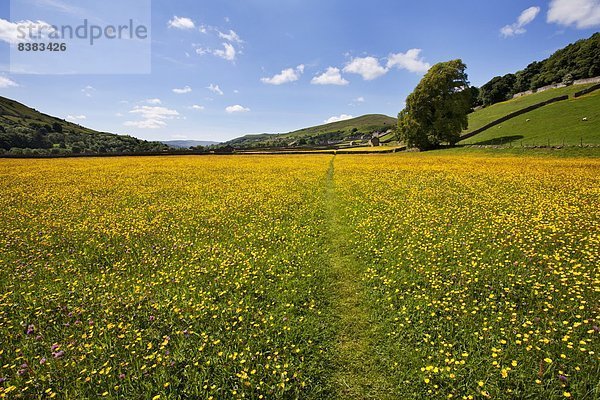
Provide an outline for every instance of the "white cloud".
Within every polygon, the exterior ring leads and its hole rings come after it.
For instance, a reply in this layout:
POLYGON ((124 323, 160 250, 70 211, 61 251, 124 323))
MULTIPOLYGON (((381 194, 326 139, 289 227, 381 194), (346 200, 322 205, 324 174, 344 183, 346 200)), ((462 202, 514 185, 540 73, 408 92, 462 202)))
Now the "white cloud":
POLYGON ((527 31, 524 27, 530 23, 536 18, 540 11, 540 7, 531 7, 524 10, 520 15, 515 23, 505 26, 500 29, 500 32, 503 37, 511 37, 517 35, 523 34, 527 31))
POLYGON ((248 112, 251 110, 248 108, 244 107, 240 105, 232 105, 234 106, 230 106, 226 107, 225 111, 230 114, 237 113, 243 113, 248 112))
POLYGON ((87 97, 92 97, 94 93, 96 90, 95 88, 89 85, 88 85, 82 89, 81 90, 82 93, 87 97))
POLYGON ((67 115, 65 119, 71 121, 75 122, 80 121, 87 119, 88 118, 84 115, 67 115))
POLYGON ((261 82, 267 84, 276 85, 280 85, 286 83, 297 81, 304 72, 305 66, 301 64, 295 68, 290 68, 282 70, 281 73, 277 74, 272 77, 268 78, 261 78, 261 82))
POLYGON ((228 31, 230 32, 226 33, 225 33, 218 31, 218 36, 223 39, 227 40, 227 41, 241 44, 243 41, 235 31, 231 30, 228 31))
POLYGON ((384 75, 389 71, 389 70, 380 65, 379 60, 373 57, 368 57, 360 58, 355 58, 349 63, 344 67, 343 72, 347 73, 351 73, 358 74, 362 76, 364 80, 372 80, 384 75))
POLYGON ((192 109, 194 110, 201 111, 205 109, 205 107, 200 105, 192 105, 191 108, 192 109))
POLYGON ((211 83, 207 88, 209 90, 214 93, 219 95, 223 95, 224 94, 222 90, 220 89, 219 85, 216 85, 211 83))
POLYGON ((154 105, 158 105, 162 104, 162 101, 160 99, 156 98, 153 98, 145 100, 146 103, 154 105))
POLYGON ((333 116, 323 122, 328 123, 330 123, 342 121, 347 120, 354 118, 352 115, 342 114, 339 116, 333 116))
POLYGON ((190 19, 191 18, 174 16, 173 19, 169 20, 168 24, 169 28, 182 29, 186 30, 187 29, 192 29, 196 28, 194 22, 190 19))
POLYGON ((585 29, 600 26, 600 0, 552 0, 549 9, 547 16, 548 23, 556 23, 560 25, 569 26, 573 25, 579 29, 585 29))
POLYGON ((175 88, 171 90, 176 94, 186 94, 192 92, 192 88, 188 86, 186 86, 182 88, 175 88))
POLYGON ((35 35, 41 34, 42 38, 55 31, 54 30, 51 25, 44 21, 39 20, 35 21, 26 20, 15 22, 14 23, 0 18, 0 40, 12 44, 16 44, 22 42, 30 41, 29 35, 30 29, 34 36, 35 35), (22 35, 18 30, 19 27, 25 27, 26 37, 22 37, 22 35))
POLYGON ((361 96, 359 97, 355 99, 354 98, 354 102, 361 103, 365 102, 365 98, 361 96))
POLYGON ((323 74, 316 76, 312 79, 311 84, 320 85, 338 85, 342 86, 350 83, 342 77, 339 69, 334 67, 329 67, 323 74))
POLYGON ((167 125, 166 121, 180 115, 177 111, 163 107, 141 106, 137 106, 128 113, 141 115, 142 120, 134 121, 126 121, 123 126, 133 127, 141 129, 158 129, 167 125))
POLYGON ((405 53, 401 53, 391 54, 388 56, 387 67, 388 70, 394 67, 407 70, 410 72, 419 73, 423 73, 428 71, 430 67, 431 67, 429 63, 425 62, 423 58, 419 56, 422 50, 420 49, 410 49, 405 53))
POLYGON ((9 78, 2 76, 0 76, 0 88, 18 87, 19 85, 14 81, 9 78))
POLYGON ((236 51, 234 47, 229 43, 223 43, 223 45, 224 49, 213 50, 214 55, 222 58, 229 61, 234 61, 236 57, 236 51))

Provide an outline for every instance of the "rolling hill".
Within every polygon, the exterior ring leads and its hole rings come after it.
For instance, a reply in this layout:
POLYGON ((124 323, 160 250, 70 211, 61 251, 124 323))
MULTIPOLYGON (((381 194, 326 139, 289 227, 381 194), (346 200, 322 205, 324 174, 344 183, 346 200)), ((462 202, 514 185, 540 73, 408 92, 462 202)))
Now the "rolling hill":
POLYGON ((359 117, 337 122, 320 125, 302 129, 287 133, 277 134, 266 134, 248 135, 228 141, 224 144, 239 148, 279 147, 298 146, 315 146, 354 140, 359 141, 364 141, 375 132, 385 132, 395 127, 397 123, 397 119, 385 115, 377 114, 370 114, 359 117))
POLYGON ((135 153, 166 150, 168 146, 157 142, 150 142, 129 136, 100 132, 43 113, 11 99, 0 97, 0 152, 6 152, 14 154, 48 154, 89 153, 93 154, 106 153, 135 153))
POLYGON ((539 93, 535 93, 495 104, 488 107, 477 110, 469 115, 469 124, 468 129, 463 132, 464 135, 482 127, 487 124, 504 116, 511 113, 550 99, 564 95, 572 96, 576 93, 594 85, 589 83, 586 85, 576 85, 560 88, 547 90, 539 93))
MULTIPOLYGON (((504 122, 468 139, 463 140, 460 144, 490 145, 504 145, 508 144, 529 146, 538 145, 549 145, 554 146, 563 145, 600 144, 600 90, 578 98, 572 98, 545 106, 504 122)), ((505 115, 512 111, 525 107, 525 100, 531 104, 535 100, 543 101, 555 95, 568 94, 566 90, 571 88, 553 89, 538 95, 532 95, 495 105, 473 113, 471 117, 479 123, 483 120, 487 121, 492 117, 505 115)))

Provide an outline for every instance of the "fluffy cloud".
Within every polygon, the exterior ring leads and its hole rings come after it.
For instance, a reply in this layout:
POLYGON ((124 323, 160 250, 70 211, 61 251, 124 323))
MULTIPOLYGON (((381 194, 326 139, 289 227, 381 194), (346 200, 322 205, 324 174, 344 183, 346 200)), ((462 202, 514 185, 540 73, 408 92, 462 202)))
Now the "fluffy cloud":
POLYGON ((280 85, 286 83, 297 81, 303 73, 305 68, 302 64, 294 68, 290 68, 282 70, 281 73, 277 74, 272 77, 268 78, 261 78, 261 82, 267 84, 276 85, 280 85))
POLYGON ((234 106, 230 106, 226 107, 225 111, 230 114, 237 113, 243 113, 248 112, 251 110, 248 108, 244 107, 240 105, 232 105, 234 106))
POLYGON ((239 36, 235 31, 231 30, 230 29, 228 33, 224 33, 219 31, 218 32, 219 37, 230 42, 239 43, 239 44, 243 43, 243 42, 239 36))
POLYGON ((379 60, 373 57, 368 57, 360 58, 355 58, 349 63, 344 67, 343 72, 347 73, 351 73, 358 74, 362 76, 364 80, 372 80, 386 74, 388 71, 387 69, 380 65, 379 60))
POLYGON ((536 18, 540 11, 540 7, 530 7, 522 12, 515 23, 505 26, 500 29, 500 32, 503 37, 511 37, 517 35, 523 34, 527 31, 524 27, 530 23, 536 18))
POLYGON ((236 53, 237 53, 234 47, 234 46, 229 43, 223 43, 223 45, 224 49, 218 49, 213 51, 214 55, 229 61, 234 61, 236 57, 236 53))
POLYGON ((29 41, 29 37, 21 38, 17 28, 20 26, 25 27, 27 33, 31 27, 34 36, 40 33, 44 36, 53 32, 54 30, 51 25, 41 20, 35 21, 26 20, 15 22, 14 23, 0 18, 0 40, 11 44, 15 44, 20 42, 29 41))
POLYGON ((317 85, 338 85, 342 86, 350 83, 342 77, 339 69, 334 67, 329 67, 323 74, 316 76, 312 79, 311 83, 317 85))
POLYGON ((175 88, 171 90, 176 94, 186 94, 192 92, 192 91, 191 87, 187 86, 186 86, 182 88, 175 88))
POLYGON ((328 123, 330 123, 342 121, 347 120, 354 118, 352 115, 342 114, 339 116, 333 116, 323 122, 328 123))
POLYGON ((580 29, 585 29, 600 26, 600 0, 552 0, 550 6, 547 17, 548 23, 555 23, 566 26, 573 25, 580 29))
POLYGON ((207 88, 209 90, 214 93, 219 95, 223 95, 224 94, 222 90, 220 89, 219 85, 216 85, 211 83, 207 88))
POLYGON ((354 102, 358 103, 362 103, 365 102, 365 98, 361 96, 359 97, 355 99, 354 98, 354 102))
POLYGON ((410 72, 417 73, 423 73, 428 71, 431 66, 421 57, 420 58, 421 49, 410 49, 405 53, 401 53, 391 54, 388 56, 387 67, 388 70, 394 67, 400 69, 404 69, 410 72))
POLYGON ((19 86, 16 82, 6 77, 2 76, 0 76, 0 88, 4 88, 15 87, 19 86))
POLYGON ((84 115, 67 115, 65 119, 69 121, 71 121, 75 122, 85 120, 87 117, 84 115))
POLYGON ((156 98, 153 98, 145 100, 146 103, 154 105, 158 105, 162 104, 162 101, 160 99, 156 98))
POLYGON ((169 28, 182 29, 184 30, 189 29, 193 29, 196 27, 195 26, 194 22, 190 19, 191 18, 174 16, 168 23, 169 28))
POLYGON ((176 110, 169 109, 165 107, 137 106, 128 113, 140 115, 143 120, 133 121, 125 121, 124 126, 133 127, 141 129, 158 129, 167 125, 166 121, 180 115, 176 110))
POLYGON ((194 110, 201 111, 205 109, 205 107, 200 105, 192 105, 191 108, 192 109, 194 110))

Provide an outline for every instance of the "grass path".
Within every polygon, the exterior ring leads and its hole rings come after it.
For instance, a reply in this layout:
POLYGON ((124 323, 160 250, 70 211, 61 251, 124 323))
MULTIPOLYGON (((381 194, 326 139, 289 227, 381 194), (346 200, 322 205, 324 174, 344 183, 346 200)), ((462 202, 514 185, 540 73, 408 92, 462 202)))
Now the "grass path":
POLYGON ((376 355, 372 350, 373 326, 370 322, 369 312, 361 282, 361 278, 364 267, 351 255, 351 251, 348 247, 350 232, 350 228, 342 222, 341 211, 336 198, 334 176, 335 155, 329 167, 326 190, 326 203, 328 215, 327 230, 329 238, 329 258, 335 285, 333 297, 333 305, 337 319, 336 329, 338 333, 334 355, 334 372, 332 382, 338 399, 378 399, 393 398, 391 390, 386 387, 387 383, 384 375, 378 371, 376 355))

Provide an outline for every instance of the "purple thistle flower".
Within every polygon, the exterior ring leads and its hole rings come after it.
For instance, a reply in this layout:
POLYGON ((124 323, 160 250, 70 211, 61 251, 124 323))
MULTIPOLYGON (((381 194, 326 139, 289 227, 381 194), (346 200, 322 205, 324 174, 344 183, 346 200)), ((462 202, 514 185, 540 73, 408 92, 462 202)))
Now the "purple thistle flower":
POLYGON ((568 378, 564 375, 560 374, 559 373, 558 378, 561 382, 566 384, 568 380, 568 378))
POLYGON ((7 380, 7 378, 1 377, 0 378, 0 384, 6 382, 7 380))
POLYGON ((599 327, 595 325, 594 324, 593 329, 596 333, 599 333, 600 331, 600 327, 599 327))
POLYGON ((125 379, 125 377, 126 377, 124 373, 120 373, 122 374, 119 374, 119 379, 125 379))
POLYGON ((55 359, 57 359, 62 358, 65 352, 62 350, 61 350, 57 352, 53 352, 52 355, 55 359))
POLYGON ((154 315, 151 315, 149 318, 150 321, 154 321, 156 319, 154 315))
POLYGON ((41 366, 42 365, 45 364, 47 360, 44 356, 43 358, 41 358, 39 362, 41 366))
POLYGON ((53 352, 59 348, 61 346, 57 344, 53 344, 51 347, 51 351, 53 352))
POLYGON ((29 335, 33 334, 35 330, 35 326, 33 324, 29 324, 26 331, 26 334, 29 335))

